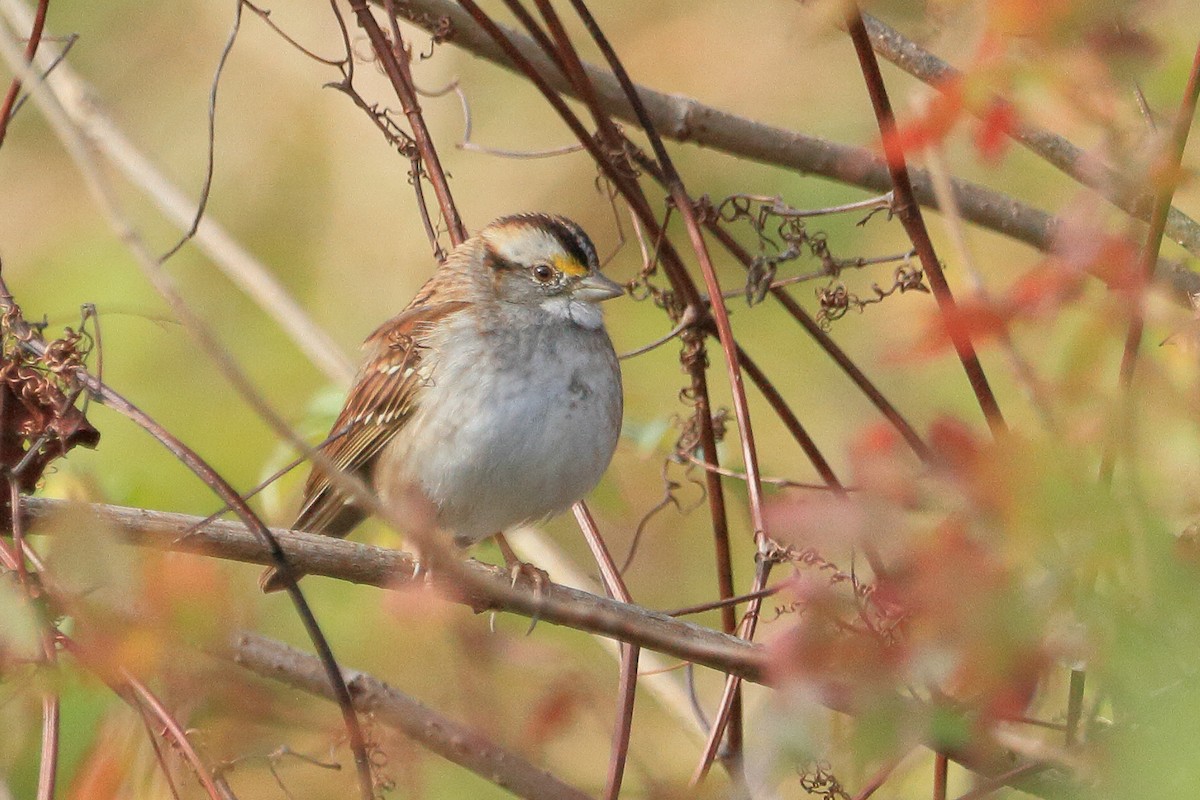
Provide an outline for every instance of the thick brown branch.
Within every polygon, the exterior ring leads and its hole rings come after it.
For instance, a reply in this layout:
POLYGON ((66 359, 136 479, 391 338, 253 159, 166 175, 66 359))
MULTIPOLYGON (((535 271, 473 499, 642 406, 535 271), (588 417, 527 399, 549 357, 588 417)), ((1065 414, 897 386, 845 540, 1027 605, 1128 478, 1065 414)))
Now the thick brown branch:
MULTIPOLYGON (((344 668, 343 675, 358 713, 371 715, 377 720, 399 731, 431 751, 520 797, 541 800, 587 800, 590 795, 563 782, 514 753, 501 747, 475 730, 445 716, 365 673, 344 668)), ((220 655, 259 675, 331 701, 336 698, 320 663, 316 658, 276 641, 251 633, 241 633, 220 655)))
MULTIPOLYGON (((509 571, 470 560, 462 566, 472 578, 472 593, 451 590, 451 598, 480 610, 501 610, 538 618, 541 622, 572 627, 638 645, 757 682, 764 681, 765 655, 763 648, 701 626, 680 621, 660 613, 555 584, 539 592, 512 586, 509 571)), ((265 546, 241 522, 219 520, 193 532, 201 517, 107 505, 73 506, 63 501, 29 497, 23 505, 31 523, 44 522, 68 509, 79 508, 108 525, 130 544, 202 554, 267 566, 273 563, 265 546)), ((408 553, 297 531, 274 529, 274 534, 290 565, 300 572, 382 587, 401 588, 413 584, 418 562, 408 553)), ((52 532, 55 526, 40 524, 32 532, 52 532)))

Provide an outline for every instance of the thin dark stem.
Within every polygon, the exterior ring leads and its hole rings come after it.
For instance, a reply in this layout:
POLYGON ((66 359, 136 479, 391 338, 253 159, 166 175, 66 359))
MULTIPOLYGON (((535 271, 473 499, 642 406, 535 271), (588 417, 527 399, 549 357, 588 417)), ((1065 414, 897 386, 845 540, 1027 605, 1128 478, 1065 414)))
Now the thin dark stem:
MULTIPOLYGON (((712 524, 716 578, 719 597, 723 600, 731 599, 735 593, 734 576, 726 504, 721 476, 713 471, 705 469, 705 483, 712 524)), ((695 414, 711 422, 712 412, 709 403, 706 371, 702 369, 691 369, 692 393, 695 403, 695 414)), ((734 698, 727 740, 731 753, 741 753, 743 730, 742 700, 740 690, 734 698)), ((700 427, 700 443, 706 463, 715 463, 717 456, 716 440, 711 424, 700 427)), ((737 616, 734 606, 726 605, 721 608, 722 631, 733 635, 737 627, 737 616)), ((695 335, 686 347, 692 352, 690 357, 704 363, 704 337, 695 335)))
POLYGON ((704 612, 720 608, 722 609, 755 599, 769 597, 779 592, 782 587, 778 585, 759 591, 679 608, 663 612, 670 616, 675 617, 685 616, 704 612))
MULTIPOLYGON (((718 756, 722 733, 729 722, 740 692, 741 678, 731 674, 727 676, 720 703, 698 764, 690 781, 694 786, 704 779, 713 762, 718 756)), ((757 595, 750 600, 738 632, 738 636, 749 641, 754 637, 762 604, 763 597, 759 596, 769 578, 773 562, 760 552, 756 565, 756 570, 750 594, 757 595)))
MULTIPOLYGON (((912 426, 841 348, 784 288, 772 288, 771 294, 814 340, 899 433, 918 457, 926 462, 930 456, 929 449, 912 426)), ((708 229, 727 250, 745 267, 749 267, 753 258, 732 236, 724 227, 714 221, 708 224, 708 229)))
POLYGON ((933 800, 946 800, 947 794, 947 785, 949 760, 943 753, 936 753, 934 761, 933 790, 932 795, 933 800))
POLYGON ((839 495, 845 492, 843 485, 803 425, 774 385, 740 345, 736 348, 741 366, 766 399, 795 440, 800 446, 826 485, 835 490, 839 495))
MULTIPOLYGON (((637 646, 623 643, 620 648, 620 668, 616 719, 614 725, 609 765, 602 797, 606 800, 618 800, 629 749, 637 681, 637 667, 640 651, 637 646)), ((632 598, 586 504, 581 501, 574 505, 573 510, 599 568, 606 590, 611 597, 624 603, 633 603, 632 598)))
POLYGON ((214 73, 210 91, 207 118, 208 125, 206 163, 205 174, 199 199, 190 225, 177 242, 158 259, 160 264, 166 262, 194 237, 204 217, 212 186, 215 166, 215 151, 217 95, 223 71, 237 39, 240 27, 243 4, 240 0, 235 5, 234 20, 214 73))
MULTIPOLYGON (((466 240, 467 232, 453 199, 447 179, 424 119, 409 69, 407 58, 399 59, 389 44, 387 37, 376 21, 368 6, 367 0, 350 0, 350 5, 361 28, 366 32, 376 56, 380 61, 400 101, 411 128, 413 139, 424 163, 424 171, 432 186, 443 218, 447 226, 452 244, 456 246, 466 240)), ((403 53, 403 43, 398 41, 395 47, 403 53)), ((414 177, 414 181, 420 181, 420 175, 414 177)))
MULTIPOLYGON (((49 0, 39 0, 37 6, 33 23, 24 54, 27 63, 32 63, 43 35, 49 0)), ((0 146, 2 146, 6 136, 9 122, 15 112, 14 105, 21 88, 21 81, 19 75, 12 79, 3 101, 0 105, 0 146)))
MULTIPOLYGON (((1150 222, 1140 259, 1139 279, 1141 284, 1131 296, 1131 319, 1125 340, 1120 367, 1119 380, 1123 394, 1127 396, 1133 382, 1144 325, 1142 305, 1145 287, 1152 280, 1157 264, 1167 218, 1178 179, 1174 177, 1181 163, 1200 94, 1200 45, 1198 45, 1180 107, 1172 128, 1171 136, 1157 165, 1158 176, 1150 222)), ((1106 451, 1101 468, 1101 480, 1106 483, 1111 482, 1116 456, 1116 444, 1110 444, 1106 451)), ((1130 426, 1134 421, 1133 415, 1127 412, 1126 416, 1130 426)))
POLYGON ((943 273, 914 193, 903 151, 895 135, 896 123, 880 70, 860 12, 856 2, 849 4, 846 20, 848 30, 857 54, 878 123, 895 194, 895 212, 915 248, 922 267, 929 279, 950 338, 967 374, 969 382, 993 434, 1000 435, 1007 431, 1007 426, 968 334, 962 323, 955 300, 943 273))

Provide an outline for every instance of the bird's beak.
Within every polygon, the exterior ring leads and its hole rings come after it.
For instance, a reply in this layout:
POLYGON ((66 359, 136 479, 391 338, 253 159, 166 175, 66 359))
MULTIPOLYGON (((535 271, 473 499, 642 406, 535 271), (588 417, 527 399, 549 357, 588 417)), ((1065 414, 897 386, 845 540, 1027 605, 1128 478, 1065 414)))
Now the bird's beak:
POLYGON ((574 298, 588 302, 596 303, 621 296, 625 293, 622 286, 599 272, 592 272, 577 283, 572 293, 574 298))

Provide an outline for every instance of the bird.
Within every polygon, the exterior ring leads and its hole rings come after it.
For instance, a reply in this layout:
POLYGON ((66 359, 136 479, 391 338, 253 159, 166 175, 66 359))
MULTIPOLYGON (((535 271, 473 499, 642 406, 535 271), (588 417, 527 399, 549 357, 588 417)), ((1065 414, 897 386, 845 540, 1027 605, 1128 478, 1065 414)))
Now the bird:
MULTIPOLYGON (((594 488, 612 461, 624 410, 620 367, 599 303, 625 294, 622 286, 601 273, 596 249, 582 227, 566 217, 544 213, 522 213, 499 218, 453 249, 403 311, 377 328, 363 343, 364 358, 343 407, 320 450, 326 463, 363 479, 386 507, 415 490, 432 505, 438 527, 450 532, 463 548, 522 523, 539 521, 565 511, 594 488)), ((335 486, 321 465, 314 464, 305 484, 301 508, 292 528, 343 538, 368 516, 359 503, 335 486)), ((268 568, 259 580, 264 593, 286 588, 288 581, 276 568, 268 568)))

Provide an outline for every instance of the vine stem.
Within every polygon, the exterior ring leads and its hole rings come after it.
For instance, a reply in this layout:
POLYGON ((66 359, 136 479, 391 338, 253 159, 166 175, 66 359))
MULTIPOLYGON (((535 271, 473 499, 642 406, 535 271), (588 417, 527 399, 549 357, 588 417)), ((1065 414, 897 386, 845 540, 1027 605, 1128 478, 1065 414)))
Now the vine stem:
MULTIPOLYGON (((467 232, 453 199, 447 179, 423 116, 407 63, 403 63, 389 44, 387 37, 374 18, 366 0, 350 0, 350 6, 355 15, 359 25, 366 33, 400 101, 411 128, 413 139, 424 161, 426 174, 431 184, 444 220, 447 225, 452 244, 456 246, 467 239, 467 232)), ((396 42, 396 48, 402 50, 403 42, 396 42)), ((413 180, 421 180, 418 174, 413 180)))
MULTIPOLYGON (((27 63, 32 63, 40 44, 44 29, 49 0, 39 0, 24 53, 24 58, 27 63)), ((22 85, 21 75, 17 74, 13 77, 3 101, 0 105, 0 146, 2 146, 6 136, 9 123, 14 113, 14 105, 22 85)))
POLYGON ((858 58, 880 131, 884 151, 895 194, 895 212, 912 243, 925 273, 928 277, 950 339, 963 366, 973 391, 993 435, 999 436, 1007 432, 1007 425, 967 331, 963 325, 956 301, 946 280, 915 196, 903 149, 897 137, 895 117, 864 20, 856 2, 848 3, 846 25, 858 58))

